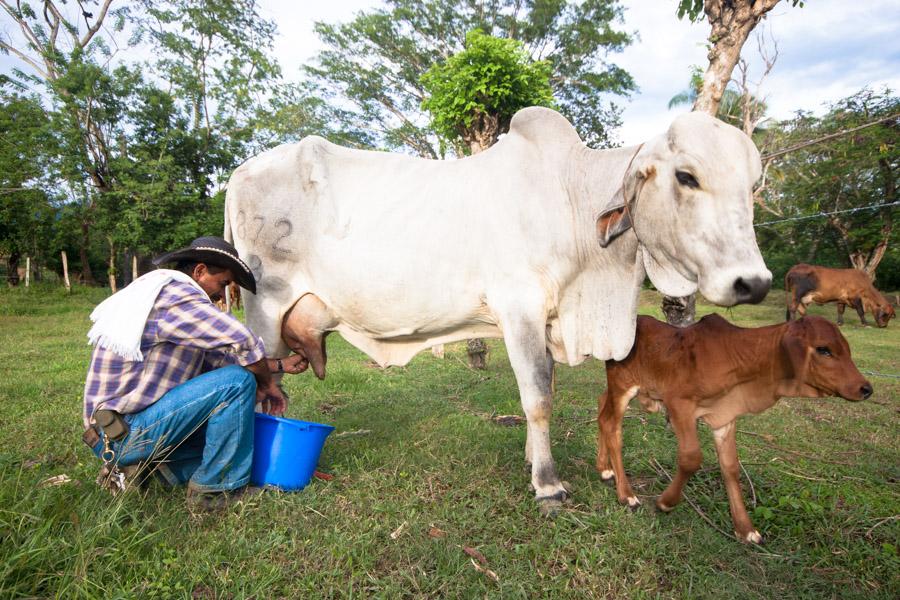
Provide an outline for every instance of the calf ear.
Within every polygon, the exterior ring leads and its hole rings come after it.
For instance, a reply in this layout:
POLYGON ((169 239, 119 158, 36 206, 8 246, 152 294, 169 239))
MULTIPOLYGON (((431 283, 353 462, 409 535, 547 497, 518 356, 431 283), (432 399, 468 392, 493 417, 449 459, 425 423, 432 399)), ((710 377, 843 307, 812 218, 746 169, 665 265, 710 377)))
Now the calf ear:
POLYGON ((807 383, 810 364, 810 356, 807 345, 804 341, 805 324, 801 319, 787 324, 787 328, 781 342, 781 359, 783 363, 785 374, 785 378, 791 382, 790 389, 785 395, 792 395, 814 397, 818 394, 807 383))
MULTIPOLYGON (((632 227, 632 222, 630 213, 627 209, 626 205, 623 203, 615 207, 604 211, 597 219, 596 224, 599 246, 605 248, 617 237, 632 227)), ((617 195, 617 199, 621 194, 621 189, 617 195)))

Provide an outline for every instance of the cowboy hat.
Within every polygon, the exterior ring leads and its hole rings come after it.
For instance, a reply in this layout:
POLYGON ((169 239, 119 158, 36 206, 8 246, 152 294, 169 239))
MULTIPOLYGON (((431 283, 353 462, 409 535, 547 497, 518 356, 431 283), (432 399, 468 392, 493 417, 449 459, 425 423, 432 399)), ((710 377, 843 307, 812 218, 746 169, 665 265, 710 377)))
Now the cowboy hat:
POLYGON ((190 261, 218 266, 230 270, 238 284, 255 294, 256 290, 256 283, 254 275, 248 266, 239 256, 237 251, 233 245, 222 238, 214 236, 205 236, 194 239, 189 247, 169 252, 160 256, 153 260, 153 264, 157 266, 168 263, 190 261))

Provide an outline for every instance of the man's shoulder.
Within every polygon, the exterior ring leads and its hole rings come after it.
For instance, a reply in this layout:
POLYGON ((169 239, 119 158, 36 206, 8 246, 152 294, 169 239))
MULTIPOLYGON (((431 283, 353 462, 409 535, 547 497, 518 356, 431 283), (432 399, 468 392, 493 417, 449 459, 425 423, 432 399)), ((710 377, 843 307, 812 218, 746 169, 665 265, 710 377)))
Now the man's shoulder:
POLYGON ((157 301, 157 305, 164 304, 175 304, 188 301, 199 301, 211 304, 207 295, 196 287, 188 283, 176 280, 171 280, 161 289, 157 301))

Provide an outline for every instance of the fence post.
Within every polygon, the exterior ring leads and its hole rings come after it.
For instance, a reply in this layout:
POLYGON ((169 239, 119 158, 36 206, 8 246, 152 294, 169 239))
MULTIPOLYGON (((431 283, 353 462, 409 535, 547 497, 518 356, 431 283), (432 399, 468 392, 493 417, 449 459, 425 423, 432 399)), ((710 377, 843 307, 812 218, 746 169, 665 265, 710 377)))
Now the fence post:
POLYGON ((136 253, 132 255, 132 281, 138 278, 138 266, 137 257, 136 253))
POLYGON ((67 292, 71 293, 71 287, 69 277, 66 252, 63 250, 61 254, 63 268, 64 280, 64 284, 67 292))
POLYGON ((27 256, 26 259, 25 285, 26 288, 29 288, 30 282, 30 277, 31 265, 30 256, 27 256))

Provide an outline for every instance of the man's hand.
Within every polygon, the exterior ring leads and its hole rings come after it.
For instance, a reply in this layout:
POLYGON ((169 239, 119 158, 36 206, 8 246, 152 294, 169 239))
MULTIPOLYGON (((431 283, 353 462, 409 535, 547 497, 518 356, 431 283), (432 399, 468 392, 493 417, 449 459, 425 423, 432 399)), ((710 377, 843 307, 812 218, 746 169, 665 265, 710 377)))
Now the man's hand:
POLYGON ((291 374, 298 374, 303 372, 308 369, 309 365, 308 359, 304 356, 300 354, 293 354, 285 358, 279 359, 266 359, 272 374, 282 373, 291 374), (278 363, 280 359, 281 370, 279 370, 278 363))
POLYGON ((257 402, 262 404, 263 412, 275 416, 282 416, 286 410, 287 404, 287 399, 280 387, 271 379, 267 387, 258 387, 256 393, 256 398, 257 402))

